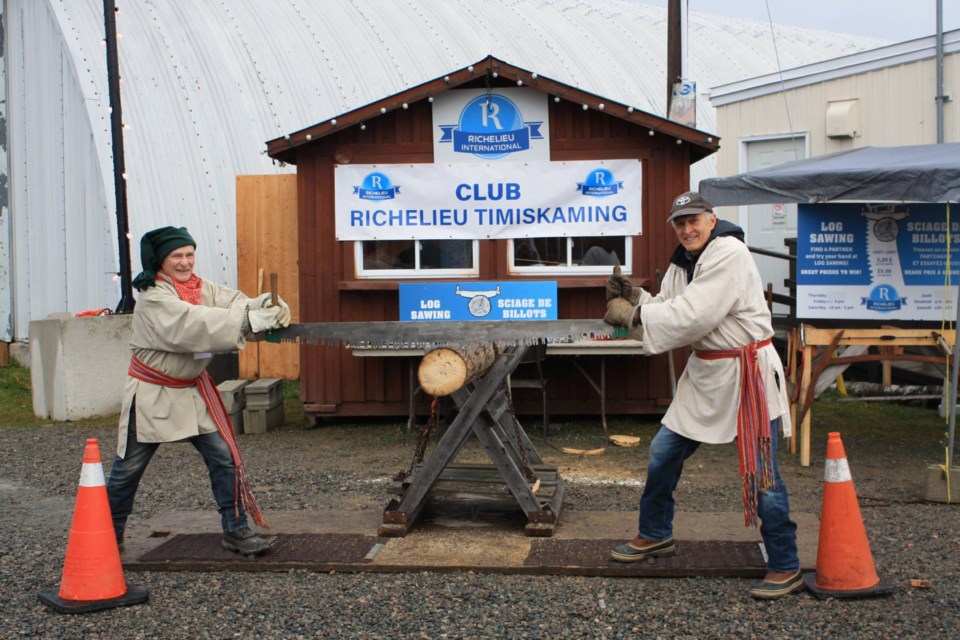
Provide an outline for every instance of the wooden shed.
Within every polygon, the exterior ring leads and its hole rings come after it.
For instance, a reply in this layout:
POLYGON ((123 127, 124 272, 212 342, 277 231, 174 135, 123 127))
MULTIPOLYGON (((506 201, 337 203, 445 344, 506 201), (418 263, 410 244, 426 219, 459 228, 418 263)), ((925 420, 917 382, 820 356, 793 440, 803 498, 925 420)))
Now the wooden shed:
MULTIPOLYGON (((634 282, 656 292, 658 273, 664 272, 677 240, 665 221, 673 196, 689 189, 689 165, 718 150, 718 139, 709 134, 589 93, 490 56, 431 81, 268 142, 268 154, 276 160, 296 165, 299 257, 299 322, 378 321, 399 319, 398 289, 403 281, 430 282, 453 278, 483 281, 556 280, 558 318, 602 318, 605 308, 603 286, 611 267, 587 267, 583 248, 573 239, 530 239, 530 247, 552 255, 550 266, 525 267, 520 244, 516 239, 478 239, 465 245, 467 269, 431 268, 426 241, 371 243, 339 240, 335 217, 335 172, 345 165, 415 165, 436 163, 435 103, 459 90, 498 91, 522 87, 542 94, 549 162, 639 160, 642 176, 640 205, 643 216, 642 234, 614 239, 624 270, 634 282), (390 268, 380 269, 364 251, 365 244, 374 253, 390 254, 390 268), (417 259, 398 268, 397 248, 417 253, 417 259)), ((406 416, 409 396, 408 362, 401 358, 359 358, 342 346, 300 346, 300 389, 305 411, 312 419, 323 416, 406 416)), ((665 356, 617 356, 606 360, 606 408, 612 414, 660 413, 672 397, 665 356)), ((580 371, 562 358, 547 358, 551 415, 597 414, 600 404, 597 394, 585 383, 580 371)), ((536 397, 525 398, 518 392, 515 402, 517 413, 538 413, 536 397)), ((587 373, 598 371, 599 363, 588 357, 579 363, 587 373)))

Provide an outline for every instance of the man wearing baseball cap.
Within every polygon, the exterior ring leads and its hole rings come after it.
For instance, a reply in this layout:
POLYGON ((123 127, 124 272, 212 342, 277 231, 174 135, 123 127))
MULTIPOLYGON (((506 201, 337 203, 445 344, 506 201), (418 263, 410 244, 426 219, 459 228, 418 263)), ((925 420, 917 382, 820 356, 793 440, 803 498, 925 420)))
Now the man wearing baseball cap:
POLYGON ((787 490, 776 466, 777 427, 789 438, 791 426, 781 359, 770 341, 774 333, 759 271, 743 240, 743 229, 729 222, 718 220, 709 201, 695 191, 676 196, 668 217, 679 243, 670 260, 659 294, 654 296, 616 273, 606 283, 608 306, 605 322, 632 328, 648 353, 657 354, 688 346, 694 351, 677 385, 676 393, 650 446, 647 478, 640 504, 638 536, 611 550, 613 560, 631 562, 677 553, 673 537, 674 496, 686 460, 701 444, 738 443, 745 525, 759 524, 768 557, 766 577, 750 589, 751 596, 762 599, 776 599, 804 587, 797 551, 795 523, 790 519, 787 490))

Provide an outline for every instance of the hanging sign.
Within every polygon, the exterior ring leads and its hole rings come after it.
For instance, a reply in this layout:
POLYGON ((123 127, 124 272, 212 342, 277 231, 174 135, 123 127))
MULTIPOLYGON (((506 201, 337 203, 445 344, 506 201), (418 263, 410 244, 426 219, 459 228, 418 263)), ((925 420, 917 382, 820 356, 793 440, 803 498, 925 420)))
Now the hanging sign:
POLYGON ((947 221, 945 204, 911 203, 907 204, 798 204, 797 283, 797 315, 801 318, 941 321, 955 317, 953 302, 956 298, 960 272, 960 219, 947 221))
POLYGON ((400 283, 400 319, 404 321, 495 320, 557 320, 557 290, 556 281, 518 281, 486 282, 468 281, 457 283, 400 283))
POLYGON ((548 96, 540 90, 513 88, 451 90, 436 97, 433 102, 434 142, 434 162, 485 162, 505 160, 512 161, 546 161, 550 160, 549 149, 548 96))
POLYGON ((338 240, 457 239, 484 239, 615 235, 622 237, 641 233, 641 163, 636 160, 606 160, 600 161, 465 164, 363 165, 337 165, 335 179, 336 234, 338 240))

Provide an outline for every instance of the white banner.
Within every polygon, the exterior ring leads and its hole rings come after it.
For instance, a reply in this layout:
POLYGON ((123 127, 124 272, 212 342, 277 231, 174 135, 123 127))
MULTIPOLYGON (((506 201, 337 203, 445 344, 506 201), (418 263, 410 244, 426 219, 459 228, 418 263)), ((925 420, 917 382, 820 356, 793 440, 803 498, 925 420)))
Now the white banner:
POLYGON ((641 234, 642 228, 641 203, 642 168, 639 160, 608 160, 601 161, 464 164, 366 165, 337 165, 335 182, 336 234, 339 241, 417 239, 490 239, 531 237, 624 236, 641 234))

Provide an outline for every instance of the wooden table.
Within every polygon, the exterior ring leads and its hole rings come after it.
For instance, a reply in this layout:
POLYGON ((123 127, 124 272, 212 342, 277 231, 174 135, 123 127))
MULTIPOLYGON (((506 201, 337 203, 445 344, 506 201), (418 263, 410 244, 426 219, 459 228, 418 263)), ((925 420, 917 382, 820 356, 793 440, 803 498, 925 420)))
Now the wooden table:
MULTIPOLYGON (((876 361, 887 363, 900 360, 944 364, 949 368, 948 355, 952 350, 956 337, 956 330, 906 329, 887 327, 870 329, 850 328, 819 328, 802 323, 797 331, 791 333, 789 348, 793 364, 793 350, 799 348, 803 354, 799 399, 800 462, 802 466, 811 466, 811 411, 818 377, 828 365, 847 364, 876 361), (832 357, 837 348, 858 345, 878 348, 881 353, 850 356, 832 357), (903 353, 904 346, 924 346, 938 348, 945 353, 941 356, 903 353), (818 348, 824 348, 819 364, 814 367, 814 357, 818 348)), ((795 363, 789 367, 791 379, 796 383, 795 363)), ((796 429, 797 418, 793 420, 796 429)))

